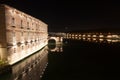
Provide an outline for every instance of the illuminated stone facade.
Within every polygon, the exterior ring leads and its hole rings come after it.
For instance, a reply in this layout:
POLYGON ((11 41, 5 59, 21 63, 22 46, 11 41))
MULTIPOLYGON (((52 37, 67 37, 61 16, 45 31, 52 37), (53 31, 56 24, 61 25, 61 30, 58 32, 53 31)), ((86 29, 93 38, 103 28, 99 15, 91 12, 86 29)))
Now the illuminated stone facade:
POLYGON ((48 38, 47 24, 46 24, 40 20, 33 17, 18 10, 14 8, 10 7, 6 5, 0 5, 0 60, 2 60, 8 62, 9 64, 13 64, 30 55, 44 47, 46 44, 47 46, 47 36, 48 38))

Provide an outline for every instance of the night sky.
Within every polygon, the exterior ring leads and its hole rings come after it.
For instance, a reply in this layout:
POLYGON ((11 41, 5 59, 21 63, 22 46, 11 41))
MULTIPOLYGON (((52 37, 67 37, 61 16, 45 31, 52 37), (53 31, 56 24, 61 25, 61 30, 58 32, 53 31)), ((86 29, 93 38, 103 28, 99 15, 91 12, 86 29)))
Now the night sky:
POLYGON ((99 29, 104 30, 102 29, 110 30, 117 29, 115 30, 120 30, 120 4, 119 2, 111 1, 112 0, 106 1, 101 1, 95 0, 97 1, 85 0, 49 0, 2 0, 1 2, 18 9, 19 10, 31 15, 39 19, 48 24, 49 30, 50 31, 73 31, 90 30, 97 30, 99 29))

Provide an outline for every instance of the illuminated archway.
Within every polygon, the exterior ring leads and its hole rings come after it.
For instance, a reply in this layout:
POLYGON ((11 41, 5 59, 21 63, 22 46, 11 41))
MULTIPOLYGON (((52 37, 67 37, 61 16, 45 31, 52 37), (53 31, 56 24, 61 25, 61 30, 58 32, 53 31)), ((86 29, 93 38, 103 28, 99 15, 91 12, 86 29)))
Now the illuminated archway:
POLYGON ((48 43, 48 47, 50 50, 51 51, 58 51, 59 49, 58 45, 62 44, 63 38, 64 37, 49 37, 48 43))

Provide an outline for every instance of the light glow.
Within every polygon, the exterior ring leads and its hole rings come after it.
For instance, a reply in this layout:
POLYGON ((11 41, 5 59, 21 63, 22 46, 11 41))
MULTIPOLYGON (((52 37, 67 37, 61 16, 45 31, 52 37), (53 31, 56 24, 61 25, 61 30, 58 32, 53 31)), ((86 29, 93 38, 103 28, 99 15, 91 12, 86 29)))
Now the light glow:
POLYGON ((96 37, 96 35, 91 36, 94 37, 96 37))
POLYGON ((100 38, 104 37, 104 35, 99 35, 100 38))

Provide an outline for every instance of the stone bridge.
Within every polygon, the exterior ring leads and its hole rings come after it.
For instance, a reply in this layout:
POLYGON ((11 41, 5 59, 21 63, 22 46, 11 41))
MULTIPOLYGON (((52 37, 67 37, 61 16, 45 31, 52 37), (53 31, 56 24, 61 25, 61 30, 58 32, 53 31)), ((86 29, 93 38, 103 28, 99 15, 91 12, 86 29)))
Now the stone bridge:
POLYGON ((59 32, 55 33, 57 32, 49 32, 48 41, 49 43, 50 40, 54 40, 56 44, 62 44, 63 40, 64 36, 65 38, 65 33, 59 32))

